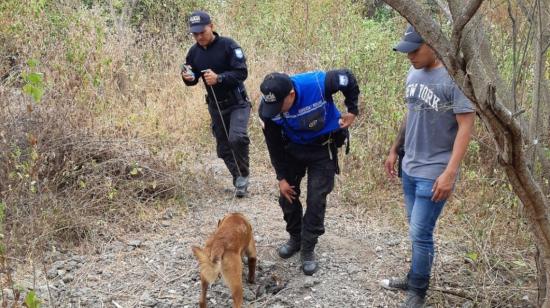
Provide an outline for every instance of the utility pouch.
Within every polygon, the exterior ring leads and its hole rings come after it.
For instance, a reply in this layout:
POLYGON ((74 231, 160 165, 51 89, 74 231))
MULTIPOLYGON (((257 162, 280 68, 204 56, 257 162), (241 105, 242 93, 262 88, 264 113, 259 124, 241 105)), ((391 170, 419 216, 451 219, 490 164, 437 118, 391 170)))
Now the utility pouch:
POLYGON ((298 124, 300 129, 306 131, 318 131, 322 130, 325 126, 325 112, 324 108, 318 108, 318 109, 308 113, 299 117, 298 124))
POLYGON ((235 100, 239 103, 237 104, 248 105, 251 107, 252 107, 252 105, 251 101, 248 96, 245 88, 244 85, 242 86, 237 87, 233 90, 233 94, 235 98, 235 100))
POLYGON ((350 134, 348 128, 343 128, 345 129, 339 129, 333 132, 333 137, 334 143, 338 149, 339 148, 346 144, 346 146, 345 154, 349 154, 350 134))

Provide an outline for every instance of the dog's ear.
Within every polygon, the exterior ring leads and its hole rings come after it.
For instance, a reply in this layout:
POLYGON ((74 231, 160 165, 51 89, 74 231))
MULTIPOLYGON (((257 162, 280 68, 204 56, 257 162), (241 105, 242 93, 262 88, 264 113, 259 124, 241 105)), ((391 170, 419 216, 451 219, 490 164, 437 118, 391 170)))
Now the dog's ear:
POLYGON ((221 223, 223 220, 224 219, 219 219, 217 225, 219 227, 221 223))
POLYGON ((192 250, 197 260, 202 267, 202 264, 208 264, 210 261, 207 255, 204 250, 204 249, 201 248, 196 246, 192 246, 192 250))

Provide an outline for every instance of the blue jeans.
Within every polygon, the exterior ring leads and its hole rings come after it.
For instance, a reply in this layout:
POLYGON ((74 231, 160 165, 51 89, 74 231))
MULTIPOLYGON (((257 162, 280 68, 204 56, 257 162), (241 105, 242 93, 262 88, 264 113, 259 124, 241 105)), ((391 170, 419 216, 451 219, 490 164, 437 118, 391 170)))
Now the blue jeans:
POLYGON ((412 254, 411 267, 408 276, 408 288, 421 296, 425 296, 427 290, 429 285, 430 274, 434 256, 434 251, 433 232, 438 218, 444 206, 446 200, 437 202, 431 200, 433 194, 432 189, 435 180, 410 176, 404 172, 402 174, 402 182, 404 194, 405 204, 409 226, 409 233, 412 244, 412 254))

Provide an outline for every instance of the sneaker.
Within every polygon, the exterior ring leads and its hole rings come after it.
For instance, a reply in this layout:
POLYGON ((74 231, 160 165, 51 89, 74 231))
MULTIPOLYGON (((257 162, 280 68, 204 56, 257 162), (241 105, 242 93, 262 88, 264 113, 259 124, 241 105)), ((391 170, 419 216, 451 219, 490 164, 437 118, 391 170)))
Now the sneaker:
POLYGON ((238 176, 235 181, 234 186, 235 184, 236 191, 235 193, 237 197, 241 198, 245 196, 246 195, 249 182, 249 178, 248 177, 244 177, 238 176))
POLYGON ((406 276, 401 278, 397 278, 393 277, 389 279, 384 279, 380 281, 380 286, 381 286, 386 289, 391 290, 404 290, 404 291, 408 290, 408 279, 406 276))
POLYGON ((407 297, 404 303, 402 304, 401 304, 400 308, 423 308, 425 304, 425 298, 419 295, 414 292, 409 291, 407 295, 407 297))

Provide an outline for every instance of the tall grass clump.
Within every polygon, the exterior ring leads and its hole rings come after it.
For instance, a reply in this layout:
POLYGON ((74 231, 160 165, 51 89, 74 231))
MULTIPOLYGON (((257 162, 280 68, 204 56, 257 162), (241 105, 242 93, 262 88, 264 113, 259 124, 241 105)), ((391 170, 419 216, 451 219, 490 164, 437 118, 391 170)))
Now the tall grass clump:
POLYGON ((173 1, 170 11, 162 12, 162 4, 151 1, 137 1, 135 7, 128 8, 124 2, 81 2, 33 1, 29 3, 7 0, 0 3, 0 78, 1 125, 0 196, 5 208, 4 242, 10 253, 28 255, 33 250, 64 243, 69 245, 121 230, 142 228, 156 208, 176 205, 183 209, 196 182, 192 163, 205 145, 210 145, 207 115, 200 89, 184 89, 178 70, 186 48, 193 42, 183 31, 187 14, 201 2, 173 1), (161 26, 179 26, 161 35, 154 31, 165 31, 161 26))

